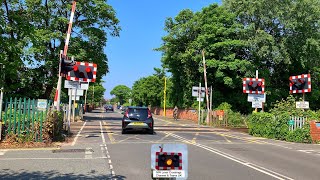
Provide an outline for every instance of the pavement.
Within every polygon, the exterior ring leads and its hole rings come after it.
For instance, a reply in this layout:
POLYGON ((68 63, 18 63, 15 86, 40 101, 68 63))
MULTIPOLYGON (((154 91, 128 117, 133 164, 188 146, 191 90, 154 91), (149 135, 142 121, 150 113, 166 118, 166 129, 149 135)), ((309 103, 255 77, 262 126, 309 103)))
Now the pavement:
POLYGON ((320 161, 320 146, 315 144, 303 144, 272 140, 258 137, 253 137, 245 133, 229 129, 215 128, 199 125, 191 121, 180 120, 176 121, 159 116, 153 115, 155 120, 155 131, 153 135, 143 132, 133 132, 126 134, 121 134, 121 121, 122 115, 118 112, 105 112, 98 109, 84 115, 85 121, 72 123, 71 128, 75 135, 71 142, 64 143, 58 148, 48 148, 24 150, 0 150, 0 178, 5 179, 130 179, 137 180, 151 179, 150 169, 151 165, 151 145, 156 144, 186 144, 188 149, 188 165, 187 170, 188 179, 200 180, 223 179, 304 179, 320 179, 319 165, 320 161))

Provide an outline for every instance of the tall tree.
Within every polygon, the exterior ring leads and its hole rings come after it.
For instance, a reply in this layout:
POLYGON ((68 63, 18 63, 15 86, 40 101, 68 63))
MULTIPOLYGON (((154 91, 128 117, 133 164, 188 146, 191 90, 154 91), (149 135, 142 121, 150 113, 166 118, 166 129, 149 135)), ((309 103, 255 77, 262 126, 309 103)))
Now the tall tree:
MULTIPOLYGON (((59 52, 63 49, 70 16, 72 0, 36 0, 14 1, 5 0, 1 4, 1 14, 0 23, 5 26, 1 26, 1 38, 6 46, 0 49, 4 53, 2 58, 6 64, 7 69, 11 69, 6 71, 7 92, 13 94, 21 94, 36 97, 41 97, 48 98, 53 89, 56 85, 57 80, 59 57, 59 52)), ((115 36, 119 35, 120 28, 118 25, 119 21, 116 17, 114 9, 103 0, 78 0, 74 20, 70 43, 68 52, 68 56, 75 56, 76 61, 88 61, 98 64, 97 82, 108 72, 108 59, 103 49, 106 44, 108 35, 115 36)))
POLYGON ((131 94, 131 89, 128 87, 124 85, 119 85, 115 87, 111 90, 110 95, 112 95, 116 96, 117 100, 121 103, 119 104, 123 104, 130 98, 131 94))
POLYGON ((319 20, 320 12, 320 0, 289 0, 279 1, 257 0, 224 0, 223 3, 230 11, 236 13, 238 21, 243 24, 247 32, 247 37, 250 43, 248 60, 253 63, 258 70, 262 77, 266 78, 266 89, 269 95, 269 104, 284 97, 288 96, 289 86, 288 80, 289 76, 303 74, 311 72, 313 88, 310 100, 312 101, 311 106, 319 108, 318 104, 319 100, 319 87, 313 84, 319 84, 320 42, 319 20))
POLYGON ((172 94, 174 100, 174 104, 185 107, 190 107, 195 100, 191 95, 192 86, 198 86, 199 80, 204 85, 203 74, 203 70, 201 50, 205 51, 207 70, 208 84, 213 86, 214 90, 214 96, 215 106, 224 101, 234 100, 230 103, 234 106, 245 109, 247 108, 239 99, 246 99, 238 95, 242 93, 241 89, 242 77, 252 68, 251 63, 245 59, 247 54, 245 50, 247 46, 246 42, 243 37, 242 25, 236 22, 234 15, 216 4, 213 4, 202 9, 202 11, 195 13, 189 10, 182 10, 174 19, 170 18, 166 19, 165 30, 169 33, 163 39, 163 45, 159 48, 163 53, 162 63, 172 74, 173 91, 172 94))
POLYGON ((97 104, 103 101, 104 99, 104 94, 106 90, 102 85, 101 83, 93 83, 95 84, 91 84, 88 90, 87 97, 87 102, 88 104, 92 103, 97 104))
POLYGON ((148 105, 155 106, 160 106, 163 95, 164 83, 163 78, 160 79, 158 76, 152 75, 153 76, 148 76, 140 79, 135 82, 132 88, 132 94, 134 103, 140 105, 142 104, 148 106, 148 105))

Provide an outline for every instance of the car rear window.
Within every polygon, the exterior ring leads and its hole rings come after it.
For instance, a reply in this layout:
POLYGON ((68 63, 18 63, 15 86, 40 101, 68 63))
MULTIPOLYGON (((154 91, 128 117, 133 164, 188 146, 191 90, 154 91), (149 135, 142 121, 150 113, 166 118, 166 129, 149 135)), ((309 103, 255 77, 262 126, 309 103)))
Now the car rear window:
POLYGON ((140 118, 146 119, 148 116, 148 109, 143 109, 129 108, 129 113, 128 111, 129 116, 135 114, 139 114, 140 116, 140 118))

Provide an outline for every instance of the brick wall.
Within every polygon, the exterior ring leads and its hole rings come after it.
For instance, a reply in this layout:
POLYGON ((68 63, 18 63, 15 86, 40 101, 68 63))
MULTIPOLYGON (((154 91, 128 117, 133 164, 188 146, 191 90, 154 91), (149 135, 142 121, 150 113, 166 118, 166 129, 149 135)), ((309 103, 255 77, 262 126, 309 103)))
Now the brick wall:
MULTIPOLYGON (((197 111, 192 109, 179 109, 178 112, 178 119, 186 119, 191 120, 195 122, 198 122, 198 118, 197 111)), ((163 109, 164 108, 154 107, 152 109, 151 107, 151 112, 156 115, 164 116, 163 109)), ((166 117, 173 118, 173 108, 169 108, 167 109, 166 110, 166 117)))
POLYGON ((310 122, 310 134, 313 142, 319 142, 320 140, 320 122, 316 122, 315 120, 311 121, 310 122))

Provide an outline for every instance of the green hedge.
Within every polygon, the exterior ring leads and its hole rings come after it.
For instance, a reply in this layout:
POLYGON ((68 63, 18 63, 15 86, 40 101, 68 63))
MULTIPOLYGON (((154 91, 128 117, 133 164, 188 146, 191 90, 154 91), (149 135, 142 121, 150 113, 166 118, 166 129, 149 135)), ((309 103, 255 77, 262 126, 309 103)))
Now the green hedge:
POLYGON ((251 115, 248 119, 248 122, 249 134, 256 136, 274 139, 295 142, 311 143, 310 130, 310 129, 308 121, 306 123, 303 127, 303 128, 292 131, 289 130, 288 122, 290 119, 290 115, 289 113, 285 113, 279 114, 276 116, 271 113, 263 112, 258 112, 260 113, 255 113, 251 115))

